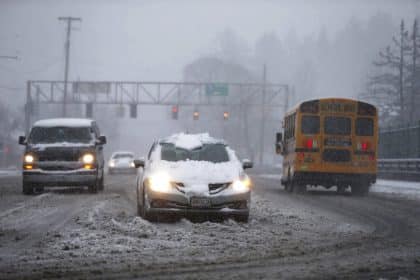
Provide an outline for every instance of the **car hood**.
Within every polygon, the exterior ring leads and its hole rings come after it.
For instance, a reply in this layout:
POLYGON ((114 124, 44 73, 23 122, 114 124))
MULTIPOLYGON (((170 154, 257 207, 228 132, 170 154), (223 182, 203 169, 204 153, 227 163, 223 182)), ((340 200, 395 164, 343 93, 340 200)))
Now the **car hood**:
POLYGON ((170 180, 174 182, 178 182, 190 185, 212 184, 232 182, 237 179, 243 171, 240 162, 232 161, 220 163, 215 163, 203 161, 180 161, 176 162, 162 161, 156 161, 151 163, 148 171, 148 175, 163 173, 169 176, 170 180))

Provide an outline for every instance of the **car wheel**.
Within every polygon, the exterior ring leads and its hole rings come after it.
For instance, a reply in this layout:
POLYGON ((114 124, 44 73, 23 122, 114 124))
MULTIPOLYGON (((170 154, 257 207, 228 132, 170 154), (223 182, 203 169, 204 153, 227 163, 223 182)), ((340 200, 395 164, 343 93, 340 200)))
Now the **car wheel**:
POLYGON ((157 215, 155 214, 150 213, 147 209, 146 204, 146 199, 144 194, 143 193, 143 197, 142 214, 143 214, 142 217, 147 220, 151 222, 156 222, 158 219, 157 215))
POLYGON ((248 223, 249 219, 249 214, 244 214, 246 215, 238 215, 234 216, 234 220, 237 222, 242 223, 248 223))
POLYGON ((22 186, 23 190, 23 194, 28 195, 29 195, 34 193, 34 189, 32 185, 28 183, 24 182, 23 182, 22 186))

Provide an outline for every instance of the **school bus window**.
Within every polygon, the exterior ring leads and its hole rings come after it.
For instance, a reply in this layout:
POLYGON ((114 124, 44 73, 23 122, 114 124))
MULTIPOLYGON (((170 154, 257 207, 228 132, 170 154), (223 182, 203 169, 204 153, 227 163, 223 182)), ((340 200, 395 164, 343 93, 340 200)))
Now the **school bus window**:
POLYGON ((374 134, 374 124, 373 119, 369 118, 357 118, 356 123, 356 135, 359 136, 373 136, 374 134))
POLYGON ((350 135, 351 131, 351 119, 346 117, 325 117, 324 122, 324 133, 334 135, 350 135))
POLYGON ((296 114, 297 113, 293 114, 292 121, 292 137, 296 136, 295 135, 295 124, 296 118, 296 114))
POLYGON ((301 127, 301 133, 306 134, 318 134, 320 129, 320 120, 319 116, 302 116, 301 127))

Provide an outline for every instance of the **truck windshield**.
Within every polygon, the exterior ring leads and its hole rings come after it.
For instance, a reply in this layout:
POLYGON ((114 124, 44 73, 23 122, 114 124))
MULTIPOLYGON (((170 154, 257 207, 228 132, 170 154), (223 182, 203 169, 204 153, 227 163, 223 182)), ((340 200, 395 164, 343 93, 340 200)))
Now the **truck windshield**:
POLYGON ((29 137, 28 142, 33 144, 50 143, 70 142, 71 143, 88 143, 92 141, 93 137, 89 127, 33 127, 29 137))
POLYGON ((177 147, 173 144, 167 143, 162 143, 161 146, 161 156, 162 160, 171 161, 183 161, 187 160, 206 161, 216 163, 225 162, 229 161, 229 157, 226 150, 225 145, 221 144, 206 144, 198 148, 191 150, 184 149, 177 147))

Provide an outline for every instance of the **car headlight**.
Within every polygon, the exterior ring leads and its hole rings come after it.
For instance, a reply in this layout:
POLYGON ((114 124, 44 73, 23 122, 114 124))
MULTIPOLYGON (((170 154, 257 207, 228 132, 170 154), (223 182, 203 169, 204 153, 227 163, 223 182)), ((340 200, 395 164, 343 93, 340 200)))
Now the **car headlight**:
POLYGON ((28 154, 24 156, 24 162, 27 163, 33 163, 34 161, 34 156, 30 154, 28 154))
POLYGON ((109 163, 109 167, 115 167, 115 163, 112 159, 109 163))
POLYGON ((88 154, 90 153, 83 155, 82 160, 84 164, 92 164, 94 162, 94 158, 93 154, 88 154))
POLYGON ((251 186, 251 182, 249 178, 247 176, 246 178, 235 180, 232 184, 232 186, 233 190, 239 193, 247 192, 250 191, 251 186))
POLYGON ((131 162, 130 165, 130 167, 134 168, 135 166, 134 162, 131 162))
POLYGON ((170 191, 172 187, 169 176, 167 174, 163 173, 159 173, 152 175, 149 179, 149 186, 152 191, 157 192, 168 192, 170 191))

